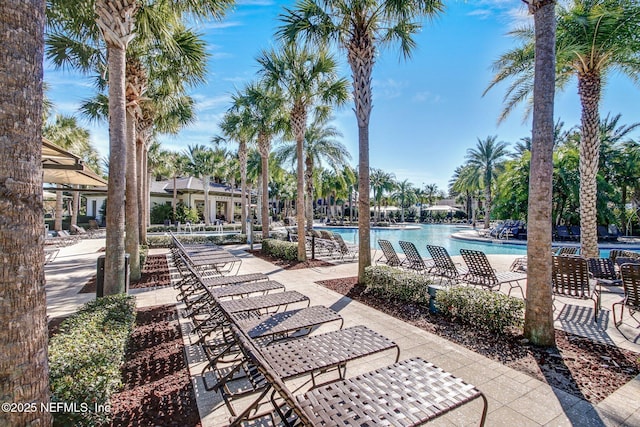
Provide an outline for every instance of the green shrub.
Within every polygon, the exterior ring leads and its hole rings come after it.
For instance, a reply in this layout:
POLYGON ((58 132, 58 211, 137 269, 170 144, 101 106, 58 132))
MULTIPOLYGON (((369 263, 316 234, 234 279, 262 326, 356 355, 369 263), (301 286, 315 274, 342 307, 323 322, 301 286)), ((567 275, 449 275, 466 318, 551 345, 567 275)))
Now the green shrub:
POLYGON ((169 204, 159 204, 155 203, 151 209, 150 214, 150 219, 152 224, 163 224, 165 220, 176 221, 183 223, 189 222, 196 223, 199 221, 200 217, 196 208, 189 207, 182 202, 178 202, 176 205, 176 218, 173 218, 173 207, 169 204))
MULTIPOLYGON (((202 235, 194 234, 180 235, 179 240, 185 244, 200 243, 210 243, 219 245, 232 244, 242 244, 246 243, 246 235, 237 233, 239 234, 211 235, 202 235)), ((168 234, 164 235, 147 235, 147 241, 149 248, 166 248, 172 246, 172 237, 168 234)))
POLYGON ((142 268, 145 264, 146 260, 148 256, 149 246, 147 245, 140 245, 139 255, 140 257, 140 265, 142 268))
POLYGON ((53 402, 61 402, 78 406, 85 405, 90 411, 60 412, 55 414, 55 425, 97 425, 109 421, 109 411, 92 411, 98 405, 108 408, 110 396, 122 387, 120 368, 124 360, 126 346, 135 322, 135 298, 122 294, 101 298, 88 303, 75 314, 61 324, 59 331, 49 342, 49 354, 50 384, 53 402))
POLYGON ((411 271, 408 271, 381 265, 382 266, 370 266, 365 269, 364 279, 367 291, 379 296, 387 298, 395 298, 403 301, 423 303, 428 302, 428 295, 427 291, 428 285, 433 282, 428 276, 411 271))
POLYGON ((262 253, 272 256, 279 259, 288 260, 297 260, 297 248, 298 244, 295 242, 291 242, 274 239, 263 239, 262 242, 262 253))
POLYGON ((521 328, 524 320, 524 302, 520 299, 508 296, 499 292, 495 292, 477 288, 462 286, 455 286, 436 292, 436 307, 444 314, 481 329, 496 333, 503 333, 509 328, 521 328))

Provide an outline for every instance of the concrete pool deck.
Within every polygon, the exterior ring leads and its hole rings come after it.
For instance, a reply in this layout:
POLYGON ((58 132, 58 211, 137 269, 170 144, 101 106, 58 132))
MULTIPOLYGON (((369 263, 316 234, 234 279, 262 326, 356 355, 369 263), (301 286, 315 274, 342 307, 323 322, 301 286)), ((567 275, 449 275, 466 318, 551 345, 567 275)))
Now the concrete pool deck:
MULTIPOLYGON (((284 270, 246 252, 246 244, 226 247, 244 260, 239 273, 262 272, 285 285, 288 290, 297 290, 310 297, 312 305, 321 304, 332 308, 340 313, 345 320, 345 326, 363 324, 395 341, 401 348, 401 359, 420 356, 476 386, 487 395, 489 402, 488 426, 625 426, 640 425, 640 377, 635 378, 604 400, 596 405, 552 387, 543 382, 378 311, 314 283, 320 280, 354 276, 357 271, 357 263, 337 263, 332 266, 298 270, 284 270)), ((62 248, 56 260, 45 267, 48 310, 49 316, 55 317, 73 312, 83 303, 94 298, 93 294, 77 293, 95 272, 98 249, 104 246, 104 239, 81 241, 74 245, 62 248)), ((590 301, 559 301, 556 313, 556 327, 610 343, 640 353, 639 331, 632 319, 622 330, 630 337, 616 336, 610 320, 610 302, 620 298, 619 293, 612 292, 605 297, 600 324, 593 324, 589 317, 590 301)), ((228 424, 229 414, 218 393, 204 391, 200 373, 202 366, 202 353, 190 341, 193 337, 185 336, 185 347, 203 426, 222 426, 228 424)), ((474 402, 435 420, 431 425, 446 426, 477 425, 481 404, 474 402)), ((172 287, 132 290, 140 307, 175 303, 176 292, 172 287)), ((381 367, 393 361, 384 355, 376 358, 370 358, 349 366, 349 376, 381 367)), ((514 255, 488 255, 490 262, 498 271, 509 267, 514 255)), ((164 254, 167 250, 153 249, 151 254, 164 254)))

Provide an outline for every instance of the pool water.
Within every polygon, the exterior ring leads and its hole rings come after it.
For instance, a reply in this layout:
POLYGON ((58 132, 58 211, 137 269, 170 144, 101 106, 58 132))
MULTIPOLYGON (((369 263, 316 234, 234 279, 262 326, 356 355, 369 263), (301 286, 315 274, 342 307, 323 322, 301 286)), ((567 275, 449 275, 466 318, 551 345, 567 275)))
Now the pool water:
MULTIPOLYGON (((449 235, 465 228, 454 225, 432 224, 420 224, 416 229, 391 229, 379 228, 371 230, 371 244, 375 250, 380 248, 376 242, 380 239, 389 240, 397 251, 401 251, 398 241, 408 241, 414 243, 421 255, 425 257, 429 256, 426 246, 428 244, 445 247, 451 256, 458 255, 461 248, 479 250, 487 254, 501 254, 526 255, 526 246, 522 245, 502 244, 496 244, 452 239, 449 235)), ((340 234, 346 242, 358 243, 358 230, 354 228, 326 227, 326 229, 340 234)))

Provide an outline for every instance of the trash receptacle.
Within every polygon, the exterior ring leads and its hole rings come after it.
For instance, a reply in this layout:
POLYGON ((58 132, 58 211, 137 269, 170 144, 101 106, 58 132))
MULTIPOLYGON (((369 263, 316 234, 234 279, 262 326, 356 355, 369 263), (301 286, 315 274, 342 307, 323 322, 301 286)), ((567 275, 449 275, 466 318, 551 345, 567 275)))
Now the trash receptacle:
POLYGON ((436 304, 436 297, 437 291, 442 290, 446 289, 445 288, 444 286, 436 285, 429 285, 428 288, 428 292, 430 297, 429 302, 429 311, 432 313, 439 313, 439 311, 436 304))
MULTIPOLYGON (((100 255, 97 260, 97 266, 96 289, 96 297, 104 297, 104 281, 105 259, 105 255, 100 255)), ((128 293, 129 284, 130 276, 130 262, 129 260, 130 256, 127 252, 125 255, 125 288, 124 292, 128 293)))

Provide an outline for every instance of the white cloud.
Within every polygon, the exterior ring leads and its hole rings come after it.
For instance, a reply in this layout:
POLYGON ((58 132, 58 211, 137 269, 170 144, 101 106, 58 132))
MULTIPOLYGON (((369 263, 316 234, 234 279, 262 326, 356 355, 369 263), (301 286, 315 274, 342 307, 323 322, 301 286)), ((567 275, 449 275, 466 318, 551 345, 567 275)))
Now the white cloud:
POLYGON ((492 11, 488 9, 477 9, 473 11, 472 11, 467 14, 469 16, 476 16, 480 18, 481 19, 486 19, 492 15, 493 15, 493 11, 492 11))
POLYGON ((420 103, 428 102, 432 104, 436 104, 440 102, 441 98, 441 96, 436 94, 434 94, 428 91, 420 91, 422 92, 417 92, 411 97, 412 101, 420 103))
POLYGON ((230 96, 226 94, 212 97, 205 94, 198 93, 192 95, 192 96, 196 102, 196 108, 198 112, 204 112, 221 108, 225 108, 229 104, 231 100, 230 96))
POLYGON ((391 99, 400 97, 403 93, 403 89, 409 86, 409 83, 406 81, 398 81, 390 78, 383 80, 372 80, 372 89, 375 97, 379 99, 382 98, 387 99, 391 99))

